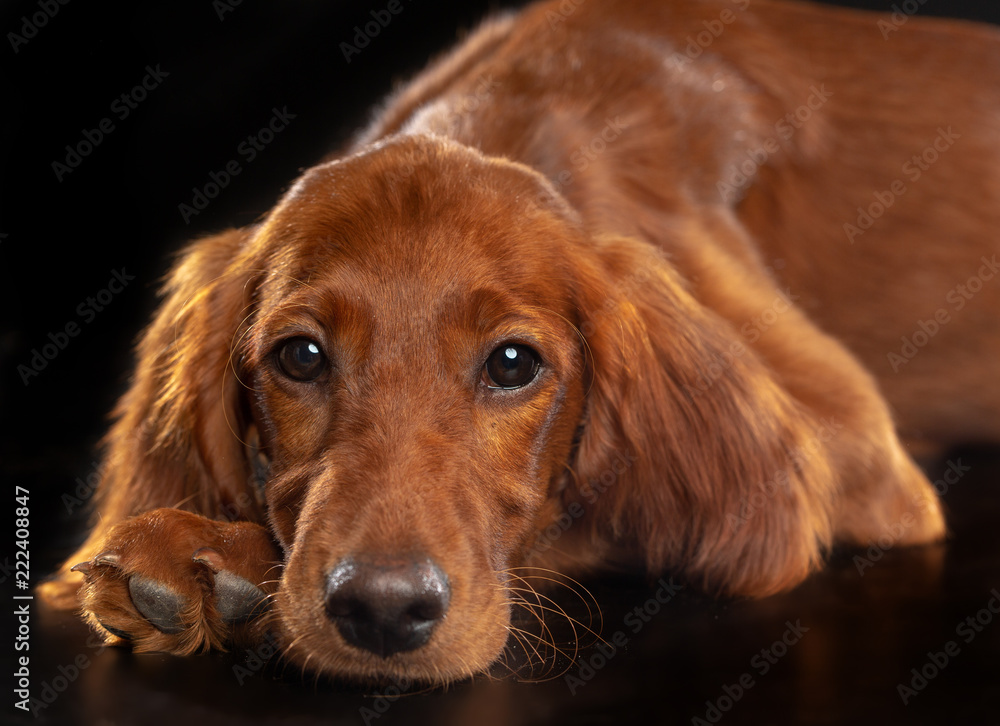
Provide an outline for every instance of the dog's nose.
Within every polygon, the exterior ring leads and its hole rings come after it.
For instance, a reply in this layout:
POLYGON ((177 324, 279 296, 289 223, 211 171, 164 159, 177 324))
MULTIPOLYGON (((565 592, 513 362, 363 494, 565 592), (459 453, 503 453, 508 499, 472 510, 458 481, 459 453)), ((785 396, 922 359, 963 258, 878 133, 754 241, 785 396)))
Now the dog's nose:
POLYGON ((358 557, 345 557, 328 573, 326 591, 326 612, 347 642, 383 657, 399 652, 413 650, 427 643, 434 628, 443 617, 450 601, 450 589, 447 576, 436 563, 425 557, 358 557))

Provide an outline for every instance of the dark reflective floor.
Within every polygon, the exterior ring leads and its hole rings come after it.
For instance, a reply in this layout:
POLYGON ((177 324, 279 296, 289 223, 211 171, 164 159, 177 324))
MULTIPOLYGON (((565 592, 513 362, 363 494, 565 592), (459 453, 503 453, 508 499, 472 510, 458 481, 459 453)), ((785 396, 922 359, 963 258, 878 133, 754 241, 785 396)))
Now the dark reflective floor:
MULTIPOLYGON (((621 577, 586 583, 603 614, 602 637, 620 648, 593 644, 579 652, 574 665, 561 656, 533 670, 540 682, 525 682, 497 667, 495 674, 439 691, 385 699, 341 684, 305 678, 264 651, 180 658, 101 648, 77 619, 35 605, 31 639, 31 676, 37 716, 15 716, 15 723, 88 724, 232 724, 259 721, 280 724, 610 724, 633 723, 694 724, 1000 724, 1000 452, 964 452, 934 466, 932 476, 956 479, 944 495, 954 534, 946 544, 922 549, 883 549, 835 554, 828 568, 791 593, 758 601, 716 601, 688 588, 676 591, 669 580, 649 586, 639 578, 621 577)), ((587 602, 566 592, 553 594, 578 621, 589 623, 587 602)), ((564 651, 572 651, 568 627, 557 618, 549 620, 564 651)), ((509 663, 519 662, 515 646, 509 663)))

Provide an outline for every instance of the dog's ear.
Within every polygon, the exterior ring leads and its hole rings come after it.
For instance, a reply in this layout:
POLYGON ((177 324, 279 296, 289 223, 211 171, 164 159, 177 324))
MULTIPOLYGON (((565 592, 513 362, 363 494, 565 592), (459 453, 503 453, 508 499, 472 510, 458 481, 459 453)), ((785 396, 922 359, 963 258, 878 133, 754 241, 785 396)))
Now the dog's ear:
POLYGON ((129 388, 116 406, 114 423, 104 441, 104 461, 95 500, 94 527, 87 541, 67 562, 60 574, 64 576, 71 565, 94 556, 109 528, 130 515, 160 507, 179 507, 211 517, 259 519, 260 511, 242 438, 246 420, 240 400, 242 386, 232 351, 246 322, 254 283, 243 247, 244 232, 234 229, 193 243, 184 253, 170 275, 163 291, 165 298, 157 314, 138 344, 136 366, 129 388))
POLYGON ((595 240, 591 253, 578 262, 580 326, 592 368, 583 431, 573 466, 576 495, 589 504, 597 536, 633 542, 653 570, 672 569, 714 593, 764 595, 793 586, 819 565, 832 537, 836 479, 823 444, 821 424, 787 392, 736 327, 696 301, 673 267, 648 245, 618 238, 595 240))

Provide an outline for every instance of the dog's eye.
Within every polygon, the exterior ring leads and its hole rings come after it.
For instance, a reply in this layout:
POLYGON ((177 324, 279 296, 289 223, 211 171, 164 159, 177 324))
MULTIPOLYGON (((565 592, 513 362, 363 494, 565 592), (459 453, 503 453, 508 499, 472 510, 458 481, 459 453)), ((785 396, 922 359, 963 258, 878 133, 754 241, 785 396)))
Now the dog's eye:
POLYGON ((319 345, 315 342, 307 338, 294 338, 283 343, 277 352, 278 366, 284 374, 296 380, 303 381, 311 381, 318 377, 325 368, 325 357, 319 345))
POLYGON ((488 358, 483 368, 482 379, 483 383, 492 388, 514 389, 525 386, 535 378, 540 366, 539 355, 529 347, 518 344, 505 344, 496 349, 488 358))

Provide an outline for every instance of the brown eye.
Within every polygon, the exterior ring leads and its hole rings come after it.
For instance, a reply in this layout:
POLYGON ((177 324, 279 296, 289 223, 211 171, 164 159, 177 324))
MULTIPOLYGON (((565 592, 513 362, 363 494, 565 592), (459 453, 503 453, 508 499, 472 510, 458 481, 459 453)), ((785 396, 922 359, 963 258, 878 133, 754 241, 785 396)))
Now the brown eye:
POLYGON ((488 358, 483 368, 482 381, 491 388, 515 389, 524 386, 531 382, 537 375, 540 365, 539 355, 532 349, 524 345, 516 344, 506 344, 497 348, 488 358))
POLYGON ((326 359, 319 345, 314 341, 307 338, 293 338, 283 343, 277 352, 276 357, 279 369, 287 376, 298 381, 310 381, 315 379, 322 373, 326 366, 326 359))

